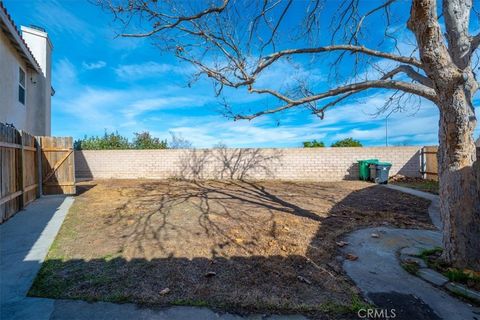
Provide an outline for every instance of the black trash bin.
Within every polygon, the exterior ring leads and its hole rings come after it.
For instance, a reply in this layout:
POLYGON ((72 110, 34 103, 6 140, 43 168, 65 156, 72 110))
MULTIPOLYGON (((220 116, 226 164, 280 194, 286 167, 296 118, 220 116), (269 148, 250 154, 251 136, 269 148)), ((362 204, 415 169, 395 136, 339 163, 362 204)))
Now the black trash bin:
POLYGON ((374 164, 370 164, 369 168, 370 168, 370 180, 378 184, 387 184, 388 182, 389 175, 389 171, 392 165, 391 163, 385 162, 379 162, 374 164))
POLYGON ((368 181, 370 178, 370 172, 369 165, 372 164, 379 162, 379 160, 377 159, 368 159, 366 160, 358 160, 359 170, 359 179, 364 181, 368 181))

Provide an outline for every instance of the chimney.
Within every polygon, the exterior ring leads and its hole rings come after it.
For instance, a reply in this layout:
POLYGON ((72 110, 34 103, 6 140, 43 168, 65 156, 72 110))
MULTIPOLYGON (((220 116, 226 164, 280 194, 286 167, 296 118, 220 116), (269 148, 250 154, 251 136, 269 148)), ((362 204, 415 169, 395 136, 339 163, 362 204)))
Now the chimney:
POLYGON ((22 37, 40 66, 42 74, 37 75, 36 79, 32 79, 32 82, 38 82, 38 89, 40 91, 37 97, 40 100, 37 106, 36 110, 32 110, 33 119, 31 119, 38 132, 43 132, 43 135, 51 135, 51 97, 52 93, 51 78, 51 55, 53 47, 47 34, 43 28, 33 26, 29 27, 21 26, 22 37))

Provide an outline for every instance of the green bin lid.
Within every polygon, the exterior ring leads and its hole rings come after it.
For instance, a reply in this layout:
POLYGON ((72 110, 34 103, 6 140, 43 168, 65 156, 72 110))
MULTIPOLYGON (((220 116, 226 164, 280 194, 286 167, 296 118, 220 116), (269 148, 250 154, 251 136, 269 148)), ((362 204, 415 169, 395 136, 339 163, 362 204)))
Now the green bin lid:
POLYGON ((392 166, 392 164, 387 162, 378 162, 375 164, 379 165, 388 166, 392 166))
POLYGON ((373 163, 377 163, 380 161, 377 159, 368 159, 364 160, 359 160, 356 162, 362 162, 373 163))

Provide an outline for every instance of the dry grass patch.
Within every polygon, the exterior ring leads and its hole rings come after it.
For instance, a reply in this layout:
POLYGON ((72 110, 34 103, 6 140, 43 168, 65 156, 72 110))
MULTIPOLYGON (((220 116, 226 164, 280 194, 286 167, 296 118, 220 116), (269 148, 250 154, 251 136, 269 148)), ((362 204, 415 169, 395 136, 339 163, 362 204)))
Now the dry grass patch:
POLYGON ((205 305, 231 311, 282 312, 300 312, 317 315, 346 313, 360 306, 356 289, 341 271, 336 244, 343 234, 360 227, 386 224, 406 228, 432 228, 427 212, 428 201, 381 187, 357 181, 331 183, 207 181, 201 182, 176 181, 104 180, 78 186, 84 192, 78 196, 66 219, 30 292, 34 296, 141 303, 152 305, 170 305, 174 304, 205 305), (161 292, 168 287, 170 293, 161 292))
POLYGON ((420 178, 415 178, 401 177, 403 178, 392 179, 391 183, 397 185, 409 188, 412 188, 420 191, 427 192, 434 194, 439 194, 439 182, 437 181, 431 180, 427 180, 420 178))

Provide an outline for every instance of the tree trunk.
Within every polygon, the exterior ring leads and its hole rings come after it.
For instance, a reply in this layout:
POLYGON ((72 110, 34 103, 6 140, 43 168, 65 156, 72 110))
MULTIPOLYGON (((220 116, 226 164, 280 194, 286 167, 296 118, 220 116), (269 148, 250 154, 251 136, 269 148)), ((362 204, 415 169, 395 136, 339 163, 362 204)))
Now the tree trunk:
POLYGON ((469 15, 472 4, 472 0, 444 0, 442 4, 449 47, 445 43, 438 17, 436 0, 413 0, 408 27, 415 34, 419 48, 419 54, 426 74, 431 79, 438 98, 437 102, 440 112, 438 161, 440 193, 440 209, 443 225, 443 241, 444 249, 443 258, 449 263, 457 267, 480 270, 480 165, 477 160, 473 134, 476 125, 476 121, 472 99, 473 94, 478 90, 478 85, 470 65, 471 51, 471 40, 468 33, 469 15))
POLYGON ((449 263, 460 268, 469 268, 480 271, 480 164, 477 159, 476 150, 473 134, 476 123, 473 106, 464 83, 441 95, 440 104, 440 118, 439 139, 440 143, 438 155, 439 166, 440 198, 440 208, 443 224, 443 241, 444 249, 443 258, 449 263))

